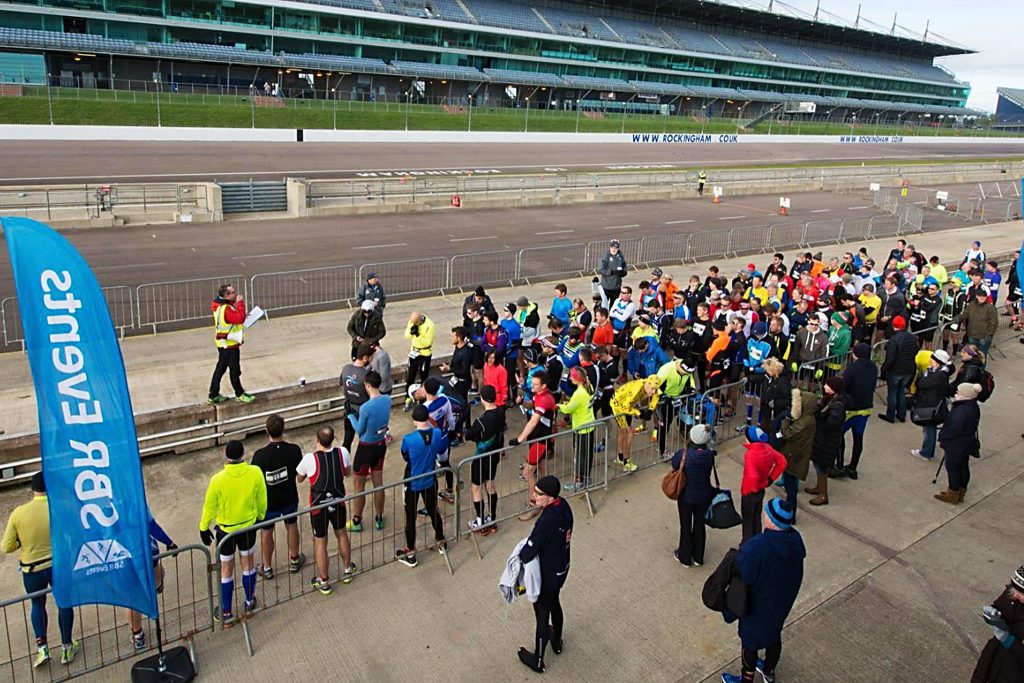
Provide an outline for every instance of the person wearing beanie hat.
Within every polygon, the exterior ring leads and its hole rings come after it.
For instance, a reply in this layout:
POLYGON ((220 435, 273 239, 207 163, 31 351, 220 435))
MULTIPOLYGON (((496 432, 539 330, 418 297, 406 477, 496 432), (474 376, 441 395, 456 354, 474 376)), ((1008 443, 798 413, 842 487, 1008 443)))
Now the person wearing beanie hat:
POLYGON ((267 509, 267 492, 264 474, 258 467, 244 462, 244 446, 240 441, 232 440, 227 443, 225 449, 226 462, 222 470, 211 477, 205 495, 199 527, 201 543, 208 546, 216 540, 220 557, 221 579, 221 607, 218 617, 225 625, 233 622, 234 558, 236 551, 239 555, 245 599, 244 606, 246 613, 255 609, 257 573, 254 563, 256 530, 247 528, 264 519, 267 509), (210 530, 211 525, 215 525, 216 538, 210 530))
POLYGON ((785 456, 769 444, 769 435, 759 427, 752 425, 743 431, 745 436, 741 493, 742 541, 745 542, 761 532, 761 514, 766 489, 785 471, 787 464, 785 456))
POLYGON ((984 646, 971 678, 971 683, 1006 683, 1024 680, 1024 606, 1024 565, 1015 571, 1003 591, 993 602, 982 609, 982 619, 992 630, 993 635, 984 646))
POLYGON ((507 342, 507 349, 504 359, 504 364, 507 379, 506 384, 507 401, 509 405, 515 402, 517 387, 516 375, 520 370, 521 365, 520 356, 523 332, 522 327, 516 319, 517 307, 515 303, 509 303, 499 311, 501 319, 500 324, 505 331, 507 342))
POLYGON ((368 301, 372 303, 378 309, 382 311, 386 308, 386 295, 383 287, 376 272, 368 272, 365 283, 359 287, 356 297, 356 303, 361 305, 368 301))
POLYGON ((480 396, 484 406, 484 412, 474 420, 467 430, 467 439, 474 442, 476 446, 471 466, 471 496, 476 516, 468 522, 470 530, 485 535, 489 535, 497 531, 494 521, 497 517, 498 496, 495 485, 495 479, 498 465, 501 459, 502 437, 506 428, 505 406, 496 404, 497 392, 493 386, 486 385, 481 389, 480 396), (486 489, 490 506, 490 515, 484 515, 484 499, 483 494, 486 489))
POLYGON ((874 394, 878 377, 878 367, 871 359, 871 347, 864 342, 856 344, 853 351, 854 359, 847 365, 842 375, 848 400, 846 418, 843 427, 843 434, 839 459, 828 476, 833 477, 847 477, 854 480, 858 478, 858 465, 863 452, 864 436, 870 415, 873 411, 874 394), (845 465, 845 435, 848 431, 852 432, 853 442, 850 463, 845 465))
POLYGON ((907 406, 906 393, 917 372, 915 358, 918 351, 918 343, 916 338, 906 330, 905 320, 901 317, 893 318, 891 326, 894 331, 886 343, 884 360, 880 368, 880 377, 886 382, 887 390, 886 412, 877 414, 879 418, 890 423, 906 421, 907 406))
POLYGON ((540 563, 541 585, 539 597, 533 605, 536 623, 534 649, 523 647, 518 649, 518 657, 525 666, 538 673, 545 671, 545 653, 549 642, 554 653, 559 656, 563 650, 564 617, 560 601, 560 592, 566 581, 570 567, 570 545, 573 527, 573 514, 568 501, 560 497, 561 483, 555 476, 547 475, 538 479, 532 488, 532 494, 541 508, 541 512, 528 538, 519 551, 519 558, 524 565, 536 559, 540 563))
POLYGON ((622 279, 627 273, 627 265, 625 257, 621 252, 619 240, 613 238, 609 243, 608 251, 600 259, 596 272, 600 279, 600 284, 606 300, 610 305, 618 299, 622 285, 622 279))
POLYGON ((462 326, 468 329, 472 328, 473 322, 470 312, 474 310, 479 311, 481 315, 487 311, 492 312, 496 311, 494 305, 490 297, 486 292, 483 286, 477 286, 474 291, 465 297, 462 310, 463 312, 463 319, 462 326))
POLYGON ((958 321, 959 329, 963 330, 966 343, 974 345, 987 356, 994 336, 999 326, 998 313, 990 298, 988 289, 982 285, 972 287, 968 293, 965 306, 958 321))
POLYGON ((447 552, 442 516, 438 510, 438 484, 434 471, 448 445, 441 430, 432 424, 431 410, 426 405, 418 404, 413 408, 411 416, 415 427, 414 431, 403 436, 400 449, 402 457, 406 464, 406 479, 412 478, 404 488, 404 510, 405 514, 404 547, 396 550, 396 559, 405 566, 415 567, 418 563, 415 553, 418 503, 422 503, 434 530, 435 546, 441 556, 447 552))
POLYGON ((705 560, 706 535, 705 514, 714 494, 710 479, 716 453, 708 444, 712 437, 712 430, 707 424, 694 424, 689 431, 689 446, 676 452, 671 461, 673 471, 683 467, 686 481, 682 492, 676 502, 680 527, 678 545, 673 554, 676 560, 686 567, 701 566, 705 560))
POLYGON ((706 374, 706 389, 713 389, 724 385, 727 381, 730 362, 730 350, 731 338, 727 328, 727 324, 724 316, 715 319, 712 325, 714 335, 704 355, 706 374))
POLYGON ((825 364, 826 375, 838 373, 846 363, 846 358, 852 342, 852 333, 848 313, 841 311, 837 311, 831 315, 828 333, 828 349, 825 364))
POLYGON ((829 501, 828 494, 828 474, 843 458, 843 430, 849 403, 849 395, 845 392, 846 384, 842 376, 835 375, 826 381, 822 398, 815 411, 815 429, 812 444, 811 460, 817 476, 816 486, 805 488, 806 492, 815 496, 809 503, 814 506, 827 505, 829 501))
POLYGON ((978 438, 978 430, 981 416, 978 398, 982 390, 982 385, 963 383, 957 386, 956 393, 938 436, 938 441, 943 450, 948 482, 948 488, 934 496, 937 500, 954 505, 964 501, 970 478, 970 457, 980 457, 980 444, 978 438))
MULTIPOLYGON (((35 473, 31 480, 31 500, 15 508, 8 519, 0 547, 7 554, 18 552, 19 569, 26 592, 30 594, 52 587, 52 552, 49 507, 44 476, 41 471, 35 473)), ((33 665, 38 668, 49 662, 46 601, 45 595, 32 599, 31 621, 37 652, 33 665)), ((79 650, 79 643, 73 639, 74 609, 58 607, 58 620, 61 639, 61 663, 70 664, 79 650)))
POLYGON ((801 535, 792 525, 794 509, 785 501, 774 499, 766 507, 763 514, 764 531, 743 543, 735 560, 736 570, 748 589, 746 613, 738 618, 738 633, 741 643, 741 675, 724 673, 721 680, 725 683, 740 683, 754 681, 755 671, 761 671, 763 680, 769 683, 775 681, 775 674, 782 652, 782 630, 802 586, 806 549, 801 535), (759 661, 759 653, 764 650, 764 659, 759 661))

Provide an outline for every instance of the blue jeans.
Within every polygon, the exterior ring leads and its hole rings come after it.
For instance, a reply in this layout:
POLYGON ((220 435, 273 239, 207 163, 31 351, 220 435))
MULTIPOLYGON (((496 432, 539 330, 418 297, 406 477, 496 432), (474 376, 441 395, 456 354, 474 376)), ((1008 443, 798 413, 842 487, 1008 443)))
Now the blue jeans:
POLYGON ((899 419, 901 422, 906 420, 907 407, 906 398, 906 390, 913 378, 913 375, 896 375, 890 374, 887 378, 887 402, 886 417, 890 419, 899 419))
POLYGON ((938 430, 938 425, 922 425, 923 437, 923 441, 921 449, 921 454, 925 457, 931 459, 934 455, 936 446, 938 430))
POLYGON ((846 420, 843 426, 843 440, 841 444, 842 448, 840 458, 837 463, 837 467, 844 468, 845 436, 846 432, 852 430, 853 436, 853 446, 849 469, 856 471, 863 449, 863 445, 864 435, 868 420, 869 415, 858 415, 850 417, 846 420))
MULTIPOLYGON (((31 621, 37 645, 45 645, 47 641, 47 625, 46 596, 42 595, 32 599, 31 614, 31 621)), ((24 586, 28 595, 45 589, 52 585, 52 568, 48 568, 22 574, 24 586)), ((58 621, 62 644, 71 644, 74 614, 71 608, 58 608, 58 621)))

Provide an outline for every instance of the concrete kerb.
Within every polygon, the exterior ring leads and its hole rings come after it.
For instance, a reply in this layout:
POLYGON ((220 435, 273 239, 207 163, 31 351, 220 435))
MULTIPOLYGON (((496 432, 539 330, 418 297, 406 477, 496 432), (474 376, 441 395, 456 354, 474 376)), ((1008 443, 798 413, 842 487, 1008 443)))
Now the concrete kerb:
MULTIPOLYGON (((307 406, 293 414, 296 424, 323 419, 317 406, 325 400, 332 409, 338 397, 336 374, 348 357, 348 339, 341 333, 352 311, 334 310, 262 321, 249 330, 243 353, 243 377, 249 389, 269 400, 280 391, 292 404, 307 406), (302 384, 296 378, 309 378, 302 384)), ((248 407, 231 403, 215 408, 196 404, 207 392, 213 352, 209 329, 195 329, 127 339, 121 342, 139 421, 149 412, 157 418, 168 415, 167 406, 191 406, 190 424, 251 416, 230 428, 259 432, 259 416, 272 406, 260 401, 248 407)), ((448 330, 461 323, 461 296, 444 296, 391 302, 384 313, 389 332, 382 345, 395 361, 406 358, 409 348, 402 334, 411 311, 422 311, 433 319, 437 328, 435 363, 448 351, 448 330)), ((0 371, 11 380, 0 396, 7 408, 6 427, 9 434, 21 434, 20 439, 2 441, 10 446, 20 443, 5 459, 20 460, 33 454, 29 436, 36 428, 36 411, 26 359, 23 354, 1 354, 0 371)), ((954 230, 914 235, 918 249, 926 254, 937 253, 945 260, 960 257, 962 247, 978 237, 979 228, 959 228, 954 230)), ((982 239, 989 252, 1008 252, 1020 247, 1019 223, 985 226, 982 239)), ((523 295, 538 303, 544 313, 553 293, 547 285, 533 285, 493 289, 489 292, 498 307, 523 295)), ((590 301, 592 276, 565 278, 570 294, 590 301)), ((855 239, 844 249, 854 251, 862 245, 876 252, 888 251, 890 244, 855 239)), ((726 259, 712 258, 725 274, 744 265, 750 257, 726 259)), ((684 280, 688 266, 672 266, 663 269, 676 275, 676 281, 684 280)), ((202 434, 203 444, 220 437, 220 429, 212 426, 202 434)), ((647 273, 633 271, 627 281, 643 279, 647 273)), ((183 444, 165 448, 185 448, 183 444)))

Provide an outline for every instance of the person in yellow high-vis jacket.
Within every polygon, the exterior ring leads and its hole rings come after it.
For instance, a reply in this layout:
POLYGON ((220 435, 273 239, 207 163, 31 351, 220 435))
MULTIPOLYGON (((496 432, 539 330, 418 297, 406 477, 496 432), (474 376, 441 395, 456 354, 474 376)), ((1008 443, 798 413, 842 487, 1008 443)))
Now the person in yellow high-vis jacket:
POLYGON ((245 303, 233 285, 226 284, 220 286, 217 297, 212 301, 211 306, 215 328, 215 342, 218 352, 218 360, 211 381, 208 402, 214 404, 225 402, 230 399, 220 393, 221 380, 226 371, 230 371, 229 376, 236 400, 242 403, 252 403, 256 398, 245 391, 241 383, 240 350, 243 340, 246 315, 245 303))
POLYGON ((425 381, 429 373, 435 334, 435 323, 428 317, 414 310, 410 315, 404 334, 405 338, 410 340, 409 364, 406 382, 407 386, 425 381))

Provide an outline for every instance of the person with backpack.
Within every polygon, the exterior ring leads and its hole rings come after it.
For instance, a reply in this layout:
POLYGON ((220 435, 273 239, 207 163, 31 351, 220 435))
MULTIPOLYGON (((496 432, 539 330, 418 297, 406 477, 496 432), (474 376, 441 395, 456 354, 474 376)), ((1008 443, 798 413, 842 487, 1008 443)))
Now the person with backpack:
POLYGON ((680 529, 678 546, 673 552, 674 558, 685 567, 702 566, 705 560, 706 533, 705 514, 714 494, 710 479, 716 452, 708 446, 712 435, 712 429, 706 424, 696 424, 689 430, 689 446, 676 452, 670 463, 674 471, 683 466, 685 484, 677 502, 680 529))
POLYGON ((950 358, 945 351, 937 350, 931 354, 928 369, 917 378, 915 401, 912 413, 913 422, 922 428, 923 442, 920 448, 911 450, 912 455, 929 461, 933 460, 939 427, 945 419, 947 411, 946 403, 949 381, 950 358))
MULTIPOLYGON (((741 675, 722 673, 722 683, 753 683, 755 671, 761 673, 764 683, 775 683, 777 667, 781 658, 783 626, 802 587, 806 550, 801 534, 793 528, 794 510, 789 504, 778 498, 770 500, 763 513, 764 530, 742 545, 736 558, 736 568, 741 579, 748 589, 746 614, 738 617, 738 633, 741 643, 741 675), (764 659, 760 660, 758 656, 761 650, 765 651, 764 659)), ((736 616, 726 612, 726 621, 736 616)))
POLYGON ((938 437, 938 441, 944 452, 948 481, 948 486, 946 490, 934 495, 936 499, 949 504, 958 505, 964 501, 970 478, 969 459, 979 455, 978 429, 981 415, 978 400, 982 387, 977 384, 964 383, 958 386, 947 416, 938 437))
POLYGON ((995 387, 993 375, 985 369, 986 355, 975 346, 967 343, 960 350, 961 365, 951 380, 948 392, 948 397, 953 397, 958 386, 963 383, 978 384, 983 388, 979 398, 979 402, 986 402, 991 395, 995 387))

